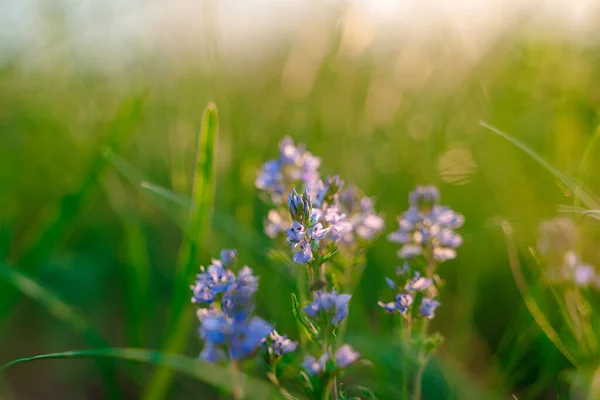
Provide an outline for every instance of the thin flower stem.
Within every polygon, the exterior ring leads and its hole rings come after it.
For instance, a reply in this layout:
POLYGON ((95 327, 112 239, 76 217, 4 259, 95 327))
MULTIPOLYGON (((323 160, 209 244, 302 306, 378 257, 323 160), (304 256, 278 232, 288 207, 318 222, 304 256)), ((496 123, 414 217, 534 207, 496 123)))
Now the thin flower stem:
MULTIPOLYGON (((418 359, 419 367, 414 379, 413 392, 413 400, 420 400, 422 393, 422 380, 425 369, 429 359, 424 349, 421 347, 418 354, 418 359)), ((424 255, 427 262, 426 271, 426 276, 432 280, 433 278, 437 264, 433 256, 433 248, 431 244, 428 244, 427 249, 424 255)), ((421 338, 421 341, 425 339, 428 333, 429 323, 430 322, 428 318, 423 317, 420 334, 421 338)))
POLYGON ((232 360, 231 364, 231 368, 233 376, 233 391, 232 395, 234 400, 242 400, 244 397, 242 382, 241 366, 239 360, 232 360))
POLYGON ((273 362, 271 365, 271 374, 270 379, 273 384, 278 388, 281 394, 285 399, 290 400, 294 400, 295 398, 288 392, 285 389, 281 384, 277 376, 277 362, 273 362))
POLYGON ((408 399, 408 372, 410 368, 408 355, 409 351, 410 344, 412 336, 412 320, 410 312, 408 312, 407 315, 402 318, 402 325, 403 339, 404 349, 405 353, 403 358, 404 370, 402 374, 402 391, 404 399, 408 399))
MULTIPOLYGON (((429 360, 429 358, 423 349, 419 350, 418 358, 419 368, 415 376, 413 390, 414 392, 413 396, 413 400, 420 400, 422 391, 422 378, 427 364, 429 360)), ((421 340, 426 337, 429 325, 429 319, 423 318, 421 329, 421 340)))
POLYGON ((333 381, 332 379, 333 390, 333 394, 332 392, 333 398, 333 400, 338 400, 338 390, 337 381, 337 377, 334 376, 333 381))
MULTIPOLYGON (((300 268, 297 268, 298 273, 297 276, 297 285, 299 296, 300 305, 302 306, 306 303, 308 298, 307 296, 310 290, 307 286, 307 283, 305 271, 300 268)), ((301 330, 299 337, 301 347, 303 348, 305 347, 307 339, 301 330)), ((307 271, 311 268, 307 266, 307 271)))

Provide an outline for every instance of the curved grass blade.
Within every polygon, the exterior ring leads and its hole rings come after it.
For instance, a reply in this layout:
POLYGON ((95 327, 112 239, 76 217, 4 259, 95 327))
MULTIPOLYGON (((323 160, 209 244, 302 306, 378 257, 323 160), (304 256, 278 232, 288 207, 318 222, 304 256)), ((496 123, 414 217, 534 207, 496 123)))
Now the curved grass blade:
MULTIPOLYGON (((104 358, 117 359, 140 362, 158 365, 164 368, 182 373, 209 384, 230 394, 233 388, 231 384, 233 376, 228 370, 221 366, 209 363, 193 358, 145 349, 129 348, 102 348, 104 349, 83 350, 54 353, 22 358, 10 362, 0 367, 0 373, 21 363, 31 362, 40 360, 51 359, 92 358, 104 358)), ((260 400, 277 398, 277 392, 268 382, 244 375, 242 381, 246 398, 260 400)))
MULTIPOLYGON (((46 309, 53 316, 64 323, 91 345, 95 347, 102 347, 107 346, 107 342, 100 336, 91 323, 83 313, 74 307, 70 305, 57 293, 44 287, 39 283, 15 269, 0 263, 0 278, 16 289, 20 292, 34 300, 46 309)), ((98 362, 98 367, 105 382, 107 388, 112 398, 124 398, 120 393, 115 377, 114 367, 110 361, 103 360, 98 362)))
MULTIPOLYGON (((49 258, 56 247, 74 223, 86 201, 91 189, 95 186, 108 164, 103 152, 99 151, 91 162, 79 187, 72 192, 63 196, 59 202, 48 210, 48 217, 44 226, 40 228, 26 250, 17 262, 20 268, 28 272, 33 272, 38 268, 49 258)), ((106 148, 112 151, 118 151, 127 144, 141 119, 143 102, 141 98, 135 97, 123 103, 112 120, 105 127, 101 148, 106 148)), ((18 300, 20 293, 12 288, 7 288, 0 286, 0 322, 4 319, 13 308, 18 300)))
MULTIPOLYGON (((191 311, 189 287, 193 279, 197 260, 199 246, 203 244, 208 230, 213 208, 215 187, 214 180, 214 160, 215 144, 218 131, 218 117, 216 105, 211 102, 205 108, 198 140, 191 199, 185 232, 179 253, 175 279, 174 293, 171 305, 171 313, 167 328, 167 338, 163 350, 168 353, 178 353, 183 350, 187 341, 195 319, 195 314, 191 311)), ((167 368, 159 367, 150 379, 143 396, 147 400, 159 400, 166 397, 172 380, 172 371, 167 368)))
POLYGON ((550 164, 547 160, 540 156, 520 141, 492 126, 484 122, 479 121, 479 124, 489 130, 500 136, 524 152, 546 169, 567 187, 572 193, 576 194, 587 207, 591 209, 596 209, 600 208, 600 204, 587 190, 583 188, 575 181, 550 164))
MULTIPOLYGON (((261 261, 277 270, 284 278, 291 282, 294 280, 292 276, 288 271, 277 268, 274 264, 282 264, 291 265, 291 259, 274 259, 268 254, 265 256, 263 249, 270 247, 270 242, 261 235, 257 235, 254 231, 240 224, 233 218, 225 214, 214 211, 212 215, 213 226, 230 239, 236 248, 242 248, 251 253, 261 261)), ((178 225, 183 227, 184 224, 178 216, 169 205, 173 204, 178 206, 185 210, 189 210, 191 200, 187 197, 162 186, 153 183, 147 180, 143 174, 125 160, 111 153, 110 158, 113 165, 121 175, 135 187, 151 194, 155 204, 174 222, 178 225), (158 200, 167 200, 165 202, 158 200)))
POLYGON ((576 360, 563 343, 560 337, 548 320, 533 297, 529 293, 525 279, 522 273, 517 251, 513 238, 513 233, 511 225, 506 220, 502 224, 510 264, 514 279, 517 286, 529 311, 539 327, 560 352, 575 366, 577 366, 576 360))

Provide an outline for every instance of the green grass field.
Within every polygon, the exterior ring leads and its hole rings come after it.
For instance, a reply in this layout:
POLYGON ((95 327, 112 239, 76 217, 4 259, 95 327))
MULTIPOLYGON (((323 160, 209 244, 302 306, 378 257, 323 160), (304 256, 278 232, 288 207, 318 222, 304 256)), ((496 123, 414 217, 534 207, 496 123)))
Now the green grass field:
MULTIPOLYGON (((368 386, 379 399, 401 399, 398 377, 405 373, 397 320, 382 312, 376 301, 392 296, 383 279, 396 271, 398 246, 387 241, 385 236, 397 228, 396 216, 408 207, 408 194, 417 184, 438 184, 443 203, 465 215, 464 241, 457 258, 442 265, 439 272, 446 281, 432 328, 446 338, 423 377, 423 399, 600 399, 599 356, 600 290, 588 289, 568 297, 545 282, 543 269, 527 249, 536 247, 539 222, 558 216, 560 205, 594 209, 600 184, 596 176, 599 166, 600 55, 598 44, 515 29, 475 56, 454 45, 399 43, 393 53, 367 50, 359 55, 348 54, 334 25, 327 34, 331 45, 319 59, 296 43, 265 58, 259 65, 217 67, 206 70, 184 57, 176 61, 140 57, 118 72, 102 72, 66 55, 32 68, 22 53, 4 59, 0 73, 0 364, 24 357, 75 350, 118 348, 162 349, 177 323, 190 325, 180 338, 178 355, 196 358, 201 349, 184 271, 206 265, 221 248, 237 248, 241 263, 250 265, 261 278, 256 310, 295 340, 299 335, 289 294, 296 291, 296 278, 285 258, 289 247, 264 235, 262 225, 268 211, 253 183, 261 164, 277 156, 277 143, 287 134, 322 158, 321 175, 338 174, 376 199, 376 207, 385 216, 386 228, 367 253, 365 272, 353 294, 346 337, 374 366, 351 369, 345 378, 346 386, 368 386), (214 147, 214 180, 197 193, 199 225, 187 224, 203 110, 210 100, 217 104, 219 129, 214 147), (582 318, 576 323, 564 317, 559 306, 564 298, 582 318), (480 123, 493 126, 533 151, 533 156, 480 123), (513 244, 520 266, 516 282, 508 251, 513 244), (508 246, 502 226, 512 228, 508 246), (214 212, 210 215, 211 189, 214 193, 214 212), (586 187, 588 198, 574 187, 586 187)), ((1 399, 63 399, 154 398, 156 363, 176 367, 173 383, 165 388, 167 399, 225 399, 226 370, 195 367, 188 359, 104 351, 119 357, 44 360, 13 366, 0 381, 1 399)), ((584 258, 593 264, 599 262, 597 219, 580 217, 584 258)), ((265 367, 259 362, 247 364, 247 373, 263 381, 248 392, 263 393, 265 367)))

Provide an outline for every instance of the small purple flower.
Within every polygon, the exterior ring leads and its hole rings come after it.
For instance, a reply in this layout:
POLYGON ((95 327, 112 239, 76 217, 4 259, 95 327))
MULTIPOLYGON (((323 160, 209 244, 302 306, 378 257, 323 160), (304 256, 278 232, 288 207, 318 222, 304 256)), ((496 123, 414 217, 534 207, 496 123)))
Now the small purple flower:
POLYGON ((334 206, 330 206, 325 209, 323 217, 328 226, 331 230, 329 235, 332 241, 336 242, 345 238, 345 236, 352 232, 352 224, 348 220, 346 214, 342 213, 338 207, 334 206))
POLYGON ((423 250, 421 246, 413 244, 406 244, 399 250, 397 254, 399 258, 406 259, 410 259, 423 254, 423 250))
POLYGON ((330 316, 333 314, 332 324, 337 325, 341 323, 345 319, 349 312, 348 303, 352 296, 348 294, 338 294, 334 289, 330 292, 326 292, 318 291, 315 293, 313 302, 306 306, 303 310, 307 315, 313 318, 319 317, 320 312, 330 316))
POLYGON ((378 304, 381 307, 387 312, 390 313, 394 313, 397 311, 396 304, 395 302, 384 303, 381 301, 379 301, 378 304))
POLYGON ((413 279, 412 279, 408 282, 407 283, 405 289, 409 291, 421 291, 427 289, 432 283, 432 279, 424 277, 423 277, 418 273, 420 272, 415 272, 413 279))
POLYGON ((573 279, 576 284, 581 287, 589 285, 593 280, 595 276, 595 270, 593 266, 586 264, 578 264, 574 270, 574 275, 573 279))
POLYGON ((223 314, 208 314, 210 315, 205 315, 201 322, 200 331, 200 337, 207 341, 217 345, 225 343, 225 342, 232 331, 232 322, 223 314))
POLYGON ((285 354, 295 351, 298 345, 298 342, 293 341, 289 339, 286 335, 279 335, 274 329, 270 334, 271 343, 270 344, 270 349, 276 357, 285 354))
POLYGON ((237 251, 234 249, 222 249, 220 253, 220 259, 222 266, 227 268, 231 266, 235 261, 237 257, 237 251))
POLYGON ((348 305, 349 300, 351 299, 351 295, 347 294, 341 294, 336 297, 335 303, 335 313, 332 322, 335 325, 339 325, 347 316, 349 312, 348 305))
POLYGON ((335 358, 336 364, 338 368, 345 368, 352 364, 360 358, 360 354, 352 349, 352 347, 346 344, 344 344, 337 350, 335 354, 335 358))
POLYGON ((442 262, 456 258, 457 254, 455 250, 450 248, 434 248, 433 251, 433 256, 436 261, 441 262, 442 262))
POLYGON ((295 246, 295 253, 293 257, 293 261, 297 264, 305 264, 312 260, 313 258, 312 250, 309 241, 304 240, 295 246))
POLYGON ((401 276, 407 275, 410 270, 410 266, 409 266, 408 262, 404 262, 404 263, 400 268, 400 266, 396 268, 396 274, 399 275, 403 275, 401 276))
POLYGON ((413 298, 410 294, 406 293, 401 293, 396 295, 396 301, 395 306, 398 311, 403 315, 405 315, 412 304, 413 302, 413 298))
POLYGON ((420 187, 410 193, 409 198, 410 208, 398 218, 398 230, 389 234, 387 240, 404 245, 398 252, 398 257, 402 259, 408 259, 424 255, 431 248, 433 252, 432 257, 438 262, 443 262, 457 257, 455 249, 462 245, 463 239, 455 230, 464 224, 464 217, 447 207, 439 205, 439 191, 433 186, 420 187))
POLYGON ((394 281, 388 277, 385 277, 386 284, 387 284, 389 288, 394 289, 396 288, 396 285, 394 281))
POLYGON ((272 330, 272 326, 257 316, 251 316, 254 306, 253 296, 258 289, 258 279, 253 273, 251 268, 245 266, 238 272, 237 277, 229 270, 223 267, 232 264, 237 256, 235 250, 223 250, 221 254, 221 261, 215 259, 207 270, 198 275, 197 283, 192 287, 194 294, 191 302, 211 304, 206 308, 201 308, 196 311, 200 323, 199 334, 205 343, 199 358, 211 362, 217 362, 226 357, 224 348, 232 359, 242 359, 252 354, 272 330))
POLYGON ((293 221, 292 226, 286 230, 287 238, 287 242, 290 244, 295 244, 305 239, 306 233, 304 226, 297 221, 293 221))
POLYGON ((220 361, 225 358, 223 351, 218 348, 214 343, 207 341, 203 349, 200 354, 200 359, 212 363, 216 363, 220 361))
POLYGON ((409 202, 411 206, 426 211, 430 209, 439 204, 440 197, 439 190, 434 186, 418 186, 414 191, 410 193, 409 198, 409 202))
POLYGON ((240 325, 235 333, 235 336, 231 342, 230 352, 233 359, 241 359, 246 357, 255 351, 263 341, 266 336, 272 331, 273 327, 267 323, 262 319, 258 317, 252 317, 250 320, 240 325))
POLYGON ((314 156, 309 152, 305 150, 304 146, 296 146, 290 137, 284 137, 279 144, 279 159, 268 161, 263 164, 255 182, 256 187, 270 194, 272 202, 276 205, 282 205, 285 200, 282 195, 291 186, 302 184, 309 192, 315 193, 319 177, 318 169, 320 165, 320 159, 314 156))
POLYGON ((309 228, 309 232, 312 239, 316 241, 320 241, 324 239, 327 235, 331 229, 332 228, 323 228, 323 225, 320 223, 316 223, 313 228, 309 228))
POLYGON ((286 227, 290 225, 291 221, 282 217, 277 210, 271 209, 268 213, 267 219, 264 224, 265 228, 265 232, 269 237, 273 238, 277 237, 280 233, 285 232, 287 228, 286 227))
POLYGON ((326 363, 329 358, 329 354, 325 353, 317 361, 316 357, 310 355, 306 355, 304 360, 302 366, 307 372, 311 376, 318 375, 324 372, 326 363))
POLYGON ((430 319, 433 319, 435 315, 435 311, 438 306, 440 306, 439 302, 433 299, 427 298, 423 298, 421 306, 419 310, 422 315, 430 319))

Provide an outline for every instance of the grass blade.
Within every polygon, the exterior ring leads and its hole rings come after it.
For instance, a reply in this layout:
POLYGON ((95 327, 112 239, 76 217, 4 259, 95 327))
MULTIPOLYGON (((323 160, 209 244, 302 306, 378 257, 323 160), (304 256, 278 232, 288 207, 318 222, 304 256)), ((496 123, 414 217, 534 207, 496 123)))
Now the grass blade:
POLYGON ((563 343, 560 337, 548 320, 533 297, 531 295, 521 269, 516 246, 514 242, 512 227, 506 220, 502 224, 510 264, 516 285, 519 290, 528 309, 537 324, 544 333, 560 352, 575 366, 577 366, 577 362, 573 356, 563 343))
MULTIPOLYGON (((57 293, 44 287, 39 283, 15 269, 0 263, 0 278, 16 289, 21 293, 31 298, 41 305, 52 315, 69 327, 73 331, 78 334, 93 347, 102 347, 107 346, 107 342, 100 336, 91 323, 83 313, 74 307, 70 305, 57 293)), ((114 367, 111 362, 106 360, 98 362, 98 367, 102 375, 111 398, 122 398, 115 378, 114 367)))
POLYGON ((494 127, 484 122, 479 122, 480 125, 502 137, 509 142, 524 152, 537 162, 564 184, 571 192, 577 195, 588 208, 596 209, 600 208, 600 204, 587 190, 583 188, 575 181, 550 164, 549 162, 518 140, 494 127))
MULTIPOLYGON (((204 110, 201 128, 199 134, 195 168, 193 178, 192 192, 185 233, 179 252, 171 310, 170 319, 167 326, 167 338, 163 350, 168 353, 178 353, 183 350, 187 341, 195 319, 195 314, 191 311, 189 287, 195 273, 199 245, 203 244, 206 237, 213 208, 215 187, 214 178, 214 153, 216 137, 218 132, 218 116, 216 107, 213 103, 209 103, 204 110)), ((147 400, 159 400, 166 397, 172 380, 172 372, 169 368, 159 367, 152 376, 146 388, 143 398, 147 400)))
MULTIPOLYGON (((188 375, 200 381, 207 383, 228 393, 232 391, 232 374, 222 366, 205 362, 198 359, 165 353, 146 349, 128 348, 102 348, 104 349, 83 350, 54 353, 22 358, 12 361, 0 367, 0 373, 8 369, 22 363, 51 359, 88 358, 106 358, 126 360, 153 364, 188 375)), ((277 398, 276 390, 269 383, 244 375, 242 380, 247 398, 260 400, 277 398)))

